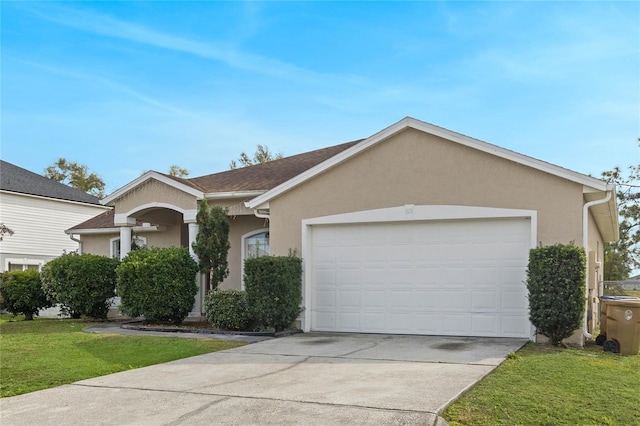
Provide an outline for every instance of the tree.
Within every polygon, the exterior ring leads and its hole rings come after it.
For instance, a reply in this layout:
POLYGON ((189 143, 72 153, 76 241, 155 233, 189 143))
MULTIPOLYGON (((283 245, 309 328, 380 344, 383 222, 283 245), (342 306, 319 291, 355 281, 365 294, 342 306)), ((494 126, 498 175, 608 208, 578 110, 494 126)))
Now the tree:
POLYGON ((44 176, 48 178, 65 184, 100 198, 104 197, 105 183, 96 173, 89 173, 87 166, 74 162, 67 161, 65 158, 60 158, 54 163, 45 169, 44 176))
POLYGON ((188 176, 189 175, 189 171, 187 169, 179 167, 178 165, 172 165, 169 170, 169 175, 183 178, 188 176))
POLYGON ((227 258, 230 247, 229 238, 229 230, 230 226, 226 213, 228 212, 220 206, 214 205, 210 209, 206 200, 202 200, 196 217, 196 221, 199 226, 199 231, 192 246, 199 259, 199 271, 205 274, 207 291, 217 288, 218 284, 224 280, 229 274, 228 262, 227 258))
POLYGON ((602 173, 603 180, 617 184, 617 198, 619 210, 620 224, 619 232, 620 236, 618 242, 606 243, 604 249, 604 280, 623 280, 628 278, 631 271, 640 267, 640 165, 630 166, 624 171, 618 167, 602 173))
POLYGON ((265 163, 270 161, 277 160, 283 158, 283 153, 278 153, 274 154, 270 151, 268 147, 259 144, 256 151, 253 155, 253 157, 250 157, 243 151, 237 161, 240 163, 240 166, 236 163, 236 160, 232 160, 230 164, 230 169, 235 169, 239 167, 245 167, 248 166, 265 163))

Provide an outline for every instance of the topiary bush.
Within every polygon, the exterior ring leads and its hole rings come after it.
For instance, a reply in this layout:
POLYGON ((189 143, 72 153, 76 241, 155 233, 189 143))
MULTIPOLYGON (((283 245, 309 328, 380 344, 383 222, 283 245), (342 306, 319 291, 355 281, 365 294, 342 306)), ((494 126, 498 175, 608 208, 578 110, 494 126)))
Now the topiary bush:
POLYGON ((26 320, 33 320, 33 316, 38 314, 39 310, 51 307, 52 303, 48 300, 42 286, 39 272, 35 270, 27 270, 23 271, 9 271, 0 273, 0 309, 4 309, 14 315, 24 314, 26 320))
POLYGON ((553 345, 557 345, 564 339, 572 335, 574 331, 581 326, 585 307, 585 299, 586 259, 584 251, 580 246, 557 244, 551 246, 541 247, 530 250, 526 282, 529 294, 530 320, 540 333, 548 337, 553 345))
POLYGON ((189 253, 187 247, 169 247, 167 248, 143 248, 130 252, 116 269, 117 279, 117 292, 121 299, 121 311, 125 314, 133 317, 144 316, 146 320, 156 322, 167 322, 179 324, 187 317, 193 306, 198 287, 195 280, 198 269, 198 265, 189 253))
POLYGON ((302 270, 301 259, 293 256, 280 257, 272 256, 257 257, 245 260, 245 273, 244 277, 248 308, 250 316, 256 320, 259 325, 281 331, 291 326, 301 311, 301 300, 302 270))
POLYGON ((205 315, 210 323, 221 329, 232 330, 248 330, 252 322, 248 310, 246 293, 244 291, 232 290, 214 290, 207 294, 204 305, 205 315))
POLYGON ((69 253, 61 256, 44 265, 41 273, 42 285, 48 298, 54 303, 58 303, 62 312, 74 318, 79 318, 84 315, 93 318, 106 319, 112 299, 115 295, 116 278, 115 271, 119 261, 113 258, 98 255, 69 253))

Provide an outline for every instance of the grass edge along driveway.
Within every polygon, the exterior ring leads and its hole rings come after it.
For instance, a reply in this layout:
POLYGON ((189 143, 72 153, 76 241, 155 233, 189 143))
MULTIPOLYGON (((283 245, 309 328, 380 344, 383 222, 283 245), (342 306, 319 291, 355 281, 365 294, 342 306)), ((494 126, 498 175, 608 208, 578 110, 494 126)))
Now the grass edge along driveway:
POLYGON ((241 346, 246 343, 211 339, 196 339, 163 337, 84 333, 81 329, 93 323, 80 320, 62 319, 37 319, 33 321, 23 321, 20 316, 11 320, 9 315, 1 315, 0 320, 0 397, 12 396, 71 383, 90 378, 221 350, 241 346))
POLYGON ((640 356, 624 356, 603 352, 601 347, 591 344, 582 349, 569 349, 529 343, 519 351, 512 355, 476 386, 445 410, 443 416, 452 426, 463 425, 640 425, 640 356))

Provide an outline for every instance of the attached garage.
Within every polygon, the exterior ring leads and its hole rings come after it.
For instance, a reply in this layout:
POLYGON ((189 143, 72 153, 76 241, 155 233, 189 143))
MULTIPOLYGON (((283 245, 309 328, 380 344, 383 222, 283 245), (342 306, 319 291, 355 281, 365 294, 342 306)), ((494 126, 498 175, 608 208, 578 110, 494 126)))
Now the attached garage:
POLYGON ((528 255, 535 226, 535 212, 455 206, 405 206, 308 220, 303 223, 307 249, 305 297, 307 329, 317 331, 473 336, 531 337, 532 329, 528 317, 528 303, 525 283, 528 255))

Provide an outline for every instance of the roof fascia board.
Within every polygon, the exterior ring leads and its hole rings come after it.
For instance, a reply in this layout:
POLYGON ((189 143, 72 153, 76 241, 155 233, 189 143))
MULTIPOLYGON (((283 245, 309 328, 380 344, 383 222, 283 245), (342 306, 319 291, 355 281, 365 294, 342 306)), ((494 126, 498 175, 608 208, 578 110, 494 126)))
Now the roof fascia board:
POLYGON ((179 190, 194 196, 201 200, 204 196, 203 192, 163 175, 154 171, 149 171, 115 191, 100 201, 103 205, 108 205, 131 190, 151 179, 153 179, 179 190))
POLYGON ((407 128, 412 128, 491 154, 581 184, 599 191, 607 191, 612 189, 611 185, 601 180, 576 172, 509 150, 415 119, 411 117, 406 117, 344 151, 287 181, 247 203, 247 208, 263 208, 272 199, 313 177, 407 128))
POLYGON ((2 189, 4 190, 0 190, 0 193, 4 193, 10 195, 27 197, 51 201, 80 205, 90 207, 100 208, 108 211, 111 207, 100 204, 96 204, 84 202, 44 196, 24 193, 6 190, 2 189))
MULTIPOLYGON (((119 233, 121 228, 119 227, 113 227, 111 228, 100 228, 82 229, 72 230, 74 229, 65 230, 64 232, 69 235, 89 235, 108 234, 119 233)), ((166 230, 166 226, 162 225, 154 225, 146 226, 141 226, 131 227, 134 232, 144 233, 149 232, 158 232, 166 230)))
POLYGON ((229 199, 246 198, 251 197, 251 198, 259 196, 265 193, 265 190, 256 190, 254 191, 239 191, 223 192, 205 193, 204 198, 208 200, 229 199))

